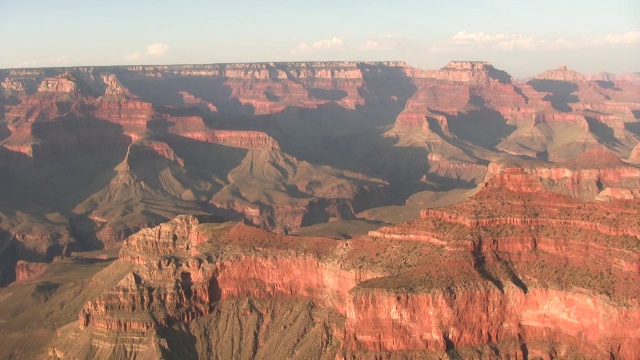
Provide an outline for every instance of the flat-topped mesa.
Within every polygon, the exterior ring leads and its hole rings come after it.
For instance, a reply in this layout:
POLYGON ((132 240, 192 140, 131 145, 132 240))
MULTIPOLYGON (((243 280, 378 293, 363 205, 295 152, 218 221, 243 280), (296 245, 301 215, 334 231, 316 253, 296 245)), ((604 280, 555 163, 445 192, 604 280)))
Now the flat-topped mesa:
POLYGON ((211 135, 211 142, 229 146, 245 148, 262 148, 276 150, 280 149, 278 142, 266 133, 259 131, 242 131, 220 130, 214 130, 211 135))
POLYGON ((358 66, 360 64, 356 62, 344 62, 312 63, 294 63, 280 64, 293 78, 302 79, 320 79, 343 80, 347 80, 362 79, 362 73, 358 66))
POLYGON ((197 254, 197 246, 206 241, 206 238, 198 230, 199 225, 204 222, 210 222, 216 220, 213 216, 203 215, 181 215, 170 221, 152 228, 142 229, 137 233, 128 237, 124 242, 119 257, 135 264, 142 264, 150 259, 160 256, 188 256, 197 254))
POLYGON ((565 65, 562 65, 556 69, 547 70, 541 73, 534 78, 540 80, 552 80, 557 81, 578 82, 582 82, 586 81, 585 76, 573 70, 569 70, 565 65))
POLYGON ((407 69, 411 76, 417 78, 433 78, 444 81, 448 81, 480 84, 492 81, 497 81, 504 84, 508 84, 512 83, 512 79, 509 74, 501 70, 495 69, 490 62, 482 61, 452 61, 439 70, 428 70, 424 71, 419 69, 407 69))
POLYGON ((524 192, 533 193, 545 191, 540 181, 536 179, 525 169, 519 167, 505 168, 497 174, 491 174, 491 171, 487 174, 488 178, 481 186, 484 191, 494 191, 500 189, 504 189, 516 192, 524 192))
POLYGON ((330 61, 328 62, 278 62, 256 63, 233 63, 190 65, 144 66, 126 67, 130 71, 147 73, 162 77, 162 74, 176 76, 204 76, 221 77, 229 79, 254 80, 314 79, 357 79, 363 77, 357 72, 351 71, 363 67, 394 67, 401 68, 408 67, 403 61, 356 62, 344 61, 330 61))
POLYGON ((227 80, 225 84, 232 88, 232 97, 238 98, 241 103, 253 106, 256 114, 270 114, 279 112, 289 106, 312 108, 331 102, 335 102, 342 107, 354 110, 358 106, 364 105, 365 101, 361 94, 362 87, 366 85, 364 73, 373 69, 387 67, 405 67, 405 63, 385 62, 371 62, 367 63, 353 62, 302 62, 300 63, 277 63, 224 65, 222 70, 227 80), (251 81, 251 85, 247 86, 247 81, 251 81))
POLYGON ((467 71, 479 71, 484 70, 489 68, 493 68, 492 63, 485 61, 451 61, 442 69, 451 69, 467 71))
POLYGON ((360 62, 336 61, 327 62, 275 62, 253 63, 228 63, 181 65, 129 66, 124 68, 129 71, 147 77, 203 76, 222 78, 233 80, 275 80, 294 79, 298 75, 306 78, 348 79, 359 75, 342 71, 359 67, 385 67, 406 68, 407 64, 401 61, 364 61, 360 62))
POLYGON ((91 100, 92 92, 90 88, 71 72, 66 72, 53 77, 46 78, 41 81, 35 94, 28 94, 21 96, 21 103, 9 109, 4 117, 12 119, 19 118, 28 122, 49 120, 69 114, 76 113, 85 113, 85 106, 86 102, 91 100))

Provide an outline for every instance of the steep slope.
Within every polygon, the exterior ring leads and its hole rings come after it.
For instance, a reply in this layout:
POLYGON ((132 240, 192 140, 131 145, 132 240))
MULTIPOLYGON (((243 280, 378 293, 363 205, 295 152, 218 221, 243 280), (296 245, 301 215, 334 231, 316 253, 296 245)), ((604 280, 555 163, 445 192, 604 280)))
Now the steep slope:
POLYGON ((103 80, 107 87, 106 87, 104 95, 97 99, 96 109, 92 113, 97 117, 113 122, 122 126, 124 134, 130 137, 135 141, 145 136, 147 129, 147 123, 154 115, 152 104, 138 100, 130 91, 119 82, 115 75, 111 74, 103 74, 103 80))
POLYGON ((301 162, 279 150, 263 149, 250 149, 246 157, 239 166, 229 173, 229 184, 210 200, 213 204, 222 209, 231 209, 241 214, 251 222, 262 227, 285 233, 303 226, 335 219, 354 218, 356 213, 365 208, 371 207, 384 201, 386 182, 347 171, 342 171, 326 166, 316 167, 306 162, 301 162))
POLYGON ((89 358, 128 353, 143 359, 162 353, 169 357, 192 356, 267 356, 266 349, 273 349, 271 356, 305 357, 304 350, 321 357, 439 357, 482 358, 508 357, 577 358, 636 358, 640 340, 634 329, 640 315, 637 249, 640 245, 640 229, 635 219, 640 206, 636 200, 595 204, 544 191, 541 183, 521 168, 510 168, 490 179, 474 197, 448 208, 425 210, 418 220, 369 232, 368 236, 347 241, 274 235, 242 224, 209 222, 207 218, 179 217, 154 229, 145 229, 126 240, 117 263, 130 264, 132 271, 100 296, 85 305, 76 324, 67 325, 52 342, 50 354, 89 358), (275 346, 271 337, 275 330, 281 335, 281 346, 275 346), (89 345, 101 338, 99 348, 89 345))
POLYGON ((210 183, 201 183, 189 176, 184 168, 184 161, 175 155, 172 149, 165 143, 154 141, 139 141, 129 146, 125 159, 115 169, 116 173, 107 186, 101 189, 74 208, 74 213, 86 216, 96 224, 96 237, 107 247, 113 246, 136 230, 174 217, 181 213, 197 213, 203 211, 194 200, 196 200, 194 192, 201 188, 208 188, 214 185, 210 183))

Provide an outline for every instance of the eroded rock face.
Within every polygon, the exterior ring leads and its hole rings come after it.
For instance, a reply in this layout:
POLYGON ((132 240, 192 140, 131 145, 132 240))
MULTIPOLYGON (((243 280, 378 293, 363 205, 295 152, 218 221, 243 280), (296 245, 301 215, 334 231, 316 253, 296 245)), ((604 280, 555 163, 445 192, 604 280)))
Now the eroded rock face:
POLYGON ((45 272, 47 268, 48 263, 39 263, 23 261, 21 259, 16 265, 15 271, 16 281, 20 282, 32 279, 45 272))
MULTIPOLYGON (((620 158, 608 151, 599 147, 592 147, 574 159, 548 166, 540 164, 532 164, 522 163, 526 170, 509 170, 508 165, 493 163, 489 165, 487 179, 502 173, 508 173, 512 171, 519 171, 524 176, 532 175, 541 182, 545 189, 588 200, 632 199, 638 196, 638 186, 640 179, 640 169, 636 165, 624 162, 620 158), (508 171, 503 172, 505 165, 508 171)), ((505 178, 507 182, 503 185, 507 187, 520 186, 518 180, 512 183, 505 178)), ((498 178, 504 178, 503 174, 498 178)))
POLYGON ((536 79, 543 80, 568 81, 573 82, 586 81, 585 76, 575 71, 569 69, 564 65, 560 65, 557 69, 547 70, 540 74, 535 77, 536 79))
POLYGON ((176 117, 169 120, 173 125, 168 129, 170 133, 196 140, 210 143, 242 148, 259 148, 271 150, 280 150, 277 141, 263 132, 255 131, 240 131, 214 130, 206 126, 200 117, 192 116, 194 117, 176 117))
MULTIPOLYGON (((337 314, 335 319, 317 318, 331 328, 322 338, 338 345, 324 350, 339 357, 370 357, 387 354, 435 357, 451 355, 480 358, 507 357, 527 358, 600 357, 637 358, 640 338, 635 331, 640 314, 637 250, 640 238, 640 229, 635 220, 640 209, 637 201, 621 201, 602 204, 589 203, 542 190, 542 185, 522 169, 509 169, 490 179, 474 197, 448 208, 424 211, 420 219, 370 232, 368 236, 347 241, 277 235, 242 224, 209 222, 204 218, 181 216, 157 227, 144 230, 126 239, 118 261, 132 263, 134 268, 120 283, 84 306, 79 318, 81 332, 117 332, 132 334, 161 334, 170 327, 176 336, 202 334, 203 326, 216 334, 218 323, 206 319, 223 319, 231 304, 238 304, 238 298, 269 302, 306 301, 337 314), (198 323, 192 329, 179 324, 198 323)), ((157 340, 167 353, 188 345, 157 340)), ((250 305, 244 313, 266 316, 267 307, 250 305)))
POLYGON ((629 158, 629 162, 636 164, 640 164, 640 142, 633 150, 629 158))
POLYGON ((140 101, 125 87, 119 82, 115 75, 111 74, 105 74, 102 79, 106 85, 104 96, 100 97, 97 101, 96 109, 93 113, 96 117, 107 120, 122 126, 125 134, 131 137, 133 141, 143 138, 147 130, 147 122, 152 118, 154 111, 151 103, 140 101))
MULTIPOLYGON (((13 225, 21 215, 13 210, 34 209, 33 219, 50 214, 65 214, 69 236, 52 238, 46 249, 38 246, 36 252, 62 252, 71 242, 81 250, 119 246, 123 239, 139 229, 154 226, 183 213, 214 213, 285 234, 322 222, 357 219, 359 213, 380 206, 411 204, 410 197, 422 191, 435 192, 474 188, 506 164, 519 164, 537 177, 544 188, 584 199, 604 201, 638 198, 638 167, 620 162, 638 163, 637 145, 640 134, 640 88, 631 75, 587 77, 565 68, 550 70, 523 84, 487 62, 454 61, 437 70, 415 69, 402 62, 327 62, 261 63, 31 69, 0 70, 0 166, 2 210, 8 220, 0 226, 16 236, 10 241, 39 243, 25 230, 17 230, 13 225), (601 161, 571 163, 581 155, 601 161), (604 153, 589 152, 595 145, 604 147, 604 153)), ((536 184, 519 184, 511 190, 537 190, 536 184)), ((16 258, 6 270, 13 273, 16 258)))

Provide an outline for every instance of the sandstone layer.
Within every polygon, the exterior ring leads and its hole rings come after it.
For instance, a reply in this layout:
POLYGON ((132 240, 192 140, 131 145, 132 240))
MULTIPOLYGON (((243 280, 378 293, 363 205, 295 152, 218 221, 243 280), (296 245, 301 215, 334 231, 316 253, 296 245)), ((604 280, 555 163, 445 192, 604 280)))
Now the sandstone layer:
POLYGON ((167 223, 138 232, 126 239, 117 262, 132 268, 117 284, 83 306, 77 324, 68 326, 51 345, 48 353, 54 357, 120 356, 125 351, 139 358, 185 354, 192 356, 304 357, 303 348, 317 358, 385 358, 408 357, 433 358, 599 358, 632 359, 639 357, 640 337, 637 331, 640 308, 638 303, 640 227, 636 220, 640 205, 637 200, 621 200, 598 204, 544 191, 541 183, 522 168, 510 168, 488 180, 477 194, 457 205, 446 208, 425 210, 417 220, 372 231, 366 236, 350 240, 276 235, 241 223, 221 222, 208 217, 180 216, 167 223), (281 347, 273 347, 272 333, 282 334, 281 347), (288 318, 287 308, 299 315, 296 319, 288 318), (307 337, 301 329, 308 329, 315 337, 307 337), (268 355, 263 348, 273 349, 268 355))

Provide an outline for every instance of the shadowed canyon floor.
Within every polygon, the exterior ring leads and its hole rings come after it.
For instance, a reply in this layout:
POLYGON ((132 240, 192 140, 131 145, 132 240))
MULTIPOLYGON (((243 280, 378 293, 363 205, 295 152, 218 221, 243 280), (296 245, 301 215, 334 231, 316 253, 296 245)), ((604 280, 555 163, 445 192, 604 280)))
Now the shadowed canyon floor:
POLYGON ((399 62, 331 62, 95 67, 0 70, 0 287, 1 357, 106 358, 267 358, 272 357, 313 358, 638 358, 638 262, 640 178, 640 84, 636 75, 584 75, 563 67, 544 72, 523 83, 485 62, 455 61, 438 70, 421 70, 399 62))

